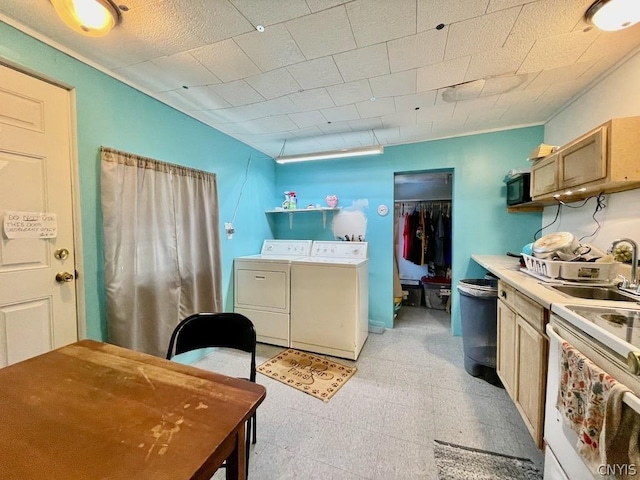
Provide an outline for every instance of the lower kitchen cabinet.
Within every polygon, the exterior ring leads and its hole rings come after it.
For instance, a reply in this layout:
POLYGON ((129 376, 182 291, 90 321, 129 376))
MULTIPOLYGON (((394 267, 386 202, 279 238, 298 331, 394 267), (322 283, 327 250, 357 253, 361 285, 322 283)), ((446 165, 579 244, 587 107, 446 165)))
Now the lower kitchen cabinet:
POLYGON ((518 409, 538 448, 542 448, 543 442, 544 408, 548 346, 548 340, 544 332, 544 327, 548 320, 549 311, 509 285, 500 280, 497 320, 498 333, 497 360, 497 372, 506 390, 518 409))

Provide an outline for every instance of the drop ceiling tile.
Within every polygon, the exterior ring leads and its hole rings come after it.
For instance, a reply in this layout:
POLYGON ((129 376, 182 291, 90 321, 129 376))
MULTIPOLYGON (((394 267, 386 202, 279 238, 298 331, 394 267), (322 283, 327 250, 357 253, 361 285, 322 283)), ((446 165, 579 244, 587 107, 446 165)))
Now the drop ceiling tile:
POLYGON ((378 118, 370 118, 366 119, 352 120, 348 122, 349 125, 353 131, 361 131, 378 129, 383 127, 382 119, 378 118))
MULTIPOLYGON (((207 44, 218 42, 240 34, 252 31, 254 27, 229 1, 225 0, 212 1, 208 0, 171 0, 177 7, 177 25, 189 25, 190 30, 207 44), (212 23, 211 19, 217 19, 212 23)), ((158 3, 150 5, 153 9, 157 9, 158 3)), ((181 29, 183 36, 186 29, 181 29)))
POLYGON ((510 46, 473 54, 465 77, 465 81, 471 81, 492 76, 514 73, 519 69, 530 49, 533 43, 527 45, 515 44, 510 46))
POLYGON ((238 106, 250 104, 263 101, 265 98, 261 95, 243 80, 238 80, 238 81, 222 84, 209 86, 212 92, 224 99, 230 104, 234 106, 238 106))
POLYGON ((306 60, 302 53, 286 28, 282 25, 275 25, 267 29, 262 33, 255 31, 233 38, 239 46, 262 71, 269 71, 306 60))
POLYGON ((444 87, 457 84, 463 82, 469 63, 471 57, 464 57, 424 67, 418 69, 417 74, 417 88, 418 92, 433 90, 444 87))
MULTIPOLYGON (((326 109, 321 110, 321 112, 328 121, 333 122, 338 122, 359 119, 360 117, 356 108, 355 105, 347 105, 344 106, 326 109)), ((324 129, 321 125, 319 128, 324 129)))
POLYGON ((276 115, 282 115, 291 113, 295 113, 299 112, 298 107, 287 97, 279 97, 279 98, 268 100, 255 105, 258 111, 262 111, 263 116, 276 115))
POLYGON ((231 107, 231 104, 219 96, 208 86, 199 86, 195 87, 192 87, 188 89, 179 89, 180 94, 200 106, 198 109, 206 110, 226 108, 231 107))
POLYGON ((519 75, 511 75, 492 77, 485 80, 482 90, 479 96, 481 97, 494 95, 498 95, 503 93, 525 89, 530 82, 536 77, 536 74, 523 74, 519 75))
POLYGON ((369 100, 372 96, 372 92, 368 80, 360 80, 352 82, 328 87, 327 90, 337 107, 340 106, 354 103, 365 100, 369 100))
POLYGON ((176 84, 175 80, 164 78, 162 69, 150 61, 146 61, 130 66, 113 70, 118 74, 137 85, 151 92, 156 93, 175 89, 181 87, 181 85, 176 84))
POLYGON ((294 93, 288 96, 297 107, 302 111, 318 110, 326 108, 330 108, 336 106, 325 88, 317 88, 319 89, 307 90, 298 93, 294 93))
POLYGON ((191 51, 192 55, 202 64, 224 82, 229 82, 237 80, 260 73, 260 70, 232 39, 229 39, 199 48, 191 51))
POLYGON ((300 85, 305 90, 328 86, 343 83, 343 80, 331 56, 318 59, 309 61, 287 67, 288 70, 300 85))
POLYGON ((245 125, 251 133, 269 133, 282 132, 297 129, 297 125, 286 115, 275 115, 267 117, 261 118, 245 122, 245 125))
POLYGON ((533 88, 529 88, 522 90, 501 94, 495 104, 495 107, 510 107, 516 105, 525 105, 534 103, 544 93, 548 86, 542 86, 544 87, 533 88))
POLYGON ((382 116, 382 123, 385 128, 399 127, 415 125, 417 124, 417 111, 413 110, 414 111, 406 111, 393 114, 387 115, 382 116))
POLYGON ((594 61, 589 61, 587 62, 581 62, 547 70, 540 72, 530 83, 526 88, 536 89, 549 86, 553 84, 571 81, 580 77, 591 68, 592 68, 595 63, 594 61))
POLYGON ((433 64, 443 61, 448 30, 446 28, 442 30, 431 30, 388 42, 389 59, 391 72, 397 72, 433 64))
POLYGON ((359 131, 348 132, 342 133, 341 136, 344 142, 352 146, 372 146, 378 144, 372 130, 357 130, 359 131))
POLYGON ((492 97, 480 98, 469 100, 456 102, 453 117, 454 119, 459 118, 466 119, 468 116, 481 111, 490 109, 494 106, 498 99, 497 95, 492 97))
POLYGON ((327 120, 320 112, 316 111, 306 112, 289 114, 289 118, 300 128, 304 128, 317 125, 326 124, 327 120))
MULTIPOLYGON (((320 125, 317 127, 325 134, 333 134, 340 133, 348 131, 351 131, 351 127, 347 121, 337 121, 339 122, 334 122, 330 124, 320 125)), ((344 107, 339 107, 342 108, 344 107)))
POLYGON ((584 54, 580 57, 579 61, 599 60, 605 58, 616 62, 640 45, 640 23, 632 27, 616 32, 603 33, 597 37, 584 54))
POLYGON ((432 123, 431 135, 435 138, 439 138, 453 136, 461 134, 460 127, 460 121, 450 119, 444 120, 436 121, 432 123))
POLYGON ((321 135, 323 134, 322 130, 316 126, 310 126, 312 127, 307 127, 294 130, 287 132, 288 137, 293 138, 309 138, 321 135))
POLYGON ((408 95, 395 97, 396 110, 399 112, 413 110, 417 107, 421 108, 433 106, 435 104, 436 90, 424 92, 413 95, 408 95))
POLYGON ((422 140, 432 132, 432 123, 425 123, 423 124, 414 125, 412 126, 400 127, 400 135, 404 140, 409 141, 418 141, 422 140))
POLYGON ((346 5, 347 10, 358 48, 391 40, 416 33, 416 0, 357 0, 346 5))
POLYGON ((244 0, 231 0, 231 3, 255 26, 260 25, 267 26, 287 21, 310 13, 310 10, 305 0, 270 0, 266 1, 244 0))
POLYGON ((366 101, 357 103, 356 106, 361 118, 367 118, 388 115, 396 112, 395 107, 395 103, 393 98, 383 98, 372 101, 366 101))
POLYGON ((445 54, 445 59, 453 59, 488 50, 492 50, 502 47, 520 12, 520 8, 511 8, 450 25, 445 54))
POLYGON ((434 121, 450 119, 452 118, 455 107, 455 103, 450 103, 448 104, 442 104, 436 105, 429 107, 421 108, 417 113, 417 121, 419 124, 434 121))
POLYGON ((170 79, 175 79, 176 86, 190 86, 211 85, 221 83, 219 79, 199 62, 188 52, 182 52, 173 55, 155 58, 151 61, 156 65, 163 70, 163 75, 170 79))
POLYGON ((450 0, 446 1, 438 0, 418 0, 417 5, 417 28, 418 32, 433 29, 439 24, 443 24, 448 25, 465 20, 483 15, 486 11, 489 0, 450 0))
POLYGON ((287 22, 286 26, 297 44, 307 59, 312 59, 350 50, 356 46, 344 6, 340 6, 316 13, 287 22))
POLYGON ((247 78, 246 81, 258 92, 267 99, 272 99, 293 93, 298 91, 302 88, 300 86, 286 69, 281 69, 272 71, 247 78))
POLYGON ((532 3, 532 1, 538 1, 536 0, 490 0, 487 10, 487 14, 495 11, 507 9, 513 7, 520 6, 527 3, 532 3))
POLYGON ((316 12, 334 7, 335 6, 341 5, 352 0, 307 0, 306 2, 311 10, 312 12, 316 12))
POLYGON ((190 111, 197 110, 205 110, 200 103, 192 98, 184 96, 182 91, 177 90, 173 90, 156 94, 155 96, 163 102, 176 108, 180 110, 186 110, 190 111))
POLYGON ((382 75, 390 73, 386 43, 383 43, 363 48, 360 48, 339 54, 334 55, 334 59, 342 76, 346 82, 382 75))
POLYGON ((537 72, 542 70, 560 67, 575 63, 594 41, 598 33, 594 29, 588 32, 581 31, 539 39, 535 44, 525 59, 517 73, 537 72))
POLYGON ((577 24, 584 23, 582 18, 586 9, 594 2, 591 0, 543 0, 535 2, 527 3, 522 7, 521 12, 506 42, 505 46, 516 44, 530 44, 537 39, 571 32, 577 24), (540 19, 554 19, 548 23, 540 19))
POLYGON ((393 128, 385 128, 373 130, 380 143, 387 145, 400 142, 400 127, 395 127, 393 128))
POLYGON ((417 74, 416 70, 408 70, 408 71, 375 77, 369 80, 373 94, 376 98, 380 98, 393 96, 408 95, 415 94, 416 90, 417 74))

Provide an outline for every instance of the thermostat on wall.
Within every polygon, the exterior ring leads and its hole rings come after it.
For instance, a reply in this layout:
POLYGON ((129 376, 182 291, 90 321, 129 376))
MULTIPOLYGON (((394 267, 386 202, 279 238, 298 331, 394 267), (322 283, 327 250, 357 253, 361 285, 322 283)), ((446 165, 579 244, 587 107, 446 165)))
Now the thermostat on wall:
POLYGON ((380 216, 384 216, 387 215, 388 211, 388 207, 385 205, 383 204, 378 206, 377 211, 380 216))

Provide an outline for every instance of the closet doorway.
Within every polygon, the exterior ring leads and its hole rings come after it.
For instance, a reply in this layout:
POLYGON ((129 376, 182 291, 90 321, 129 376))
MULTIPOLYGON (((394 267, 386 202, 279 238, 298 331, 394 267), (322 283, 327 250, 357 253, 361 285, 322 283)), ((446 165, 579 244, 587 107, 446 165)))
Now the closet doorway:
POLYGON ((395 270, 394 275, 395 285, 394 292, 396 315, 404 305, 441 310, 450 314, 451 290, 452 242, 452 214, 453 170, 439 171, 411 172, 396 173, 394 181, 394 244, 395 270), (398 297, 401 288, 401 302, 398 297))

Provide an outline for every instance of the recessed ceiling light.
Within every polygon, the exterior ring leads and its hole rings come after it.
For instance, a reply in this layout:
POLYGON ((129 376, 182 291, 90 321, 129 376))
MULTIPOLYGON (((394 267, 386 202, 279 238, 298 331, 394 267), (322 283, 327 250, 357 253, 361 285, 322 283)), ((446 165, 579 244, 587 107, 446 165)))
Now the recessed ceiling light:
POLYGON ((585 19, 600 29, 606 31, 615 31, 630 27, 640 21, 640 2, 637 0, 596 0, 588 9, 585 14, 585 19))
POLYGON ((263 33, 265 31, 265 27, 262 25, 257 25, 256 28, 257 31, 261 33, 263 33))

